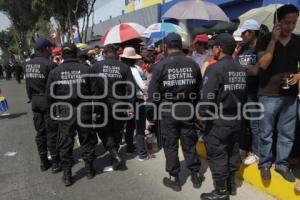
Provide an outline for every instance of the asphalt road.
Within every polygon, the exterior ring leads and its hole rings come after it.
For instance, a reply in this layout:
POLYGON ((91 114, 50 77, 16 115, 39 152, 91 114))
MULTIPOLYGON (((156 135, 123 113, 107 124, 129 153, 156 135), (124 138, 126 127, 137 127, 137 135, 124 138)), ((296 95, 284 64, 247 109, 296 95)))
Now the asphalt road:
MULTIPOLYGON (((200 189, 193 189, 189 176, 189 172, 185 169, 183 160, 182 163, 181 182, 184 184, 181 192, 176 193, 163 186, 162 182, 162 178, 167 175, 164 170, 164 156, 162 151, 158 152, 155 159, 143 162, 138 161, 136 156, 127 157, 124 153, 123 157, 127 159, 127 169, 122 171, 107 172, 103 172, 104 167, 108 166, 109 157, 104 152, 100 144, 97 150, 98 157, 95 163, 98 175, 93 180, 87 180, 82 170, 84 163, 80 161, 80 150, 75 146, 75 154, 79 161, 73 169, 73 173, 76 181, 74 185, 68 188, 64 187, 61 181, 61 173, 53 175, 49 171, 42 173, 39 170, 39 163, 36 146, 34 140, 35 132, 33 126, 30 105, 26 103, 27 99, 25 91, 25 83, 17 84, 15 80, 8 81, 0 80, 0 87, 3 91, 9 103, 11 116, 7 117, 0 117, 0 200, 93 200, 97 199, 110 200, 158 200, 162 199, 167 200, 198 200, 201 193, 211 191, 212 189, 212 181, 210 172, 205 161, 203 161, 203 171, 205 171, 205 181, 200 189)), ((230 198, 234 200, 270 200, 274 199, 246 183, 239 182, 238 196, 230 198)))

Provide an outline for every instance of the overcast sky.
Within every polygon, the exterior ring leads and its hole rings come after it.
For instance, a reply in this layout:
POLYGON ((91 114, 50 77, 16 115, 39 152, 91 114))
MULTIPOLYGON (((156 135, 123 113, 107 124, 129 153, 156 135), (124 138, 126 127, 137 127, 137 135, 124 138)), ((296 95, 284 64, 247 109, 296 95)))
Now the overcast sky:
MULTIPOLYGON (((123 10, 125 9, 125 0, 96 0, 95 6, 95 10, 94 23, 97 24, 101 21, 100 20, 104 21, 110 18, 110 16, 112 17, 116 17, 121 15, 123 10)), ((90 25, 91 26, 92 24, 92 20, 91 18, 90 25)), ((80 21, 80 25, 82 22, 83 21, 80 21)))
MULTIPOLYGON (((125 6, 125 0, 96 0, 95 7, 95 13, 94 20, 95 24, 99 23, 101 19, 103 21, 109 19, 111 15, 113 18, 122 14, 122 10, 124 10, 125 6)), ((0 31, 7 29, 9 27, 10 23, 9 18, 8 20, 7 16, 0 12, 0 31)), ((92 17, 90 20, 90 25, 92 25, 92 17)), ((80 20, 80 25, 82 22, 82 20, 80 20)))
POLYGON ((6 15, 1 12, 0 13, 0 31, 7 29, 10 25, 10 21, 6 15))

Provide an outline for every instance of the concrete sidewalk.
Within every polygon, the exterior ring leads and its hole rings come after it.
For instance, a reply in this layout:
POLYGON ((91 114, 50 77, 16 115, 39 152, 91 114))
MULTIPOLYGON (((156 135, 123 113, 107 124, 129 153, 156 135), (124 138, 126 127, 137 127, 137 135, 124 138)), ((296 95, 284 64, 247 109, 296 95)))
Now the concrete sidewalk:
MULTIPOLYGON (((74 185, 68 188, 64 187, 61 181, 61 173, 53 175, 49 171, 44 173, 40 173, 37 152, 34 140, 35 133, 32 122, 32 115, 30 105, 26 103, 27 99, 25 92, 25 84, 18 85, 15 80, 9 81, 0 80, 0 87, 9 102, 11 117, 0 117, 0 200, 93 200, 97 199, 114 200, 158 200, 162 199, 171 200, 199 200, 199 197, 202 192, 209 192, 213 189, 213 185, 210 172, 205 161, 203 161, 202 170, 205 171, 205 181, 200 189, 193 189, 192 184, 190 181, 189 172, 185 169, 183 160, 182 163, 181 182, 184 184, 181 192, 176 193, 163 186, 162 182, 162 178, 166 176, 163 151, 158 152, 155 159, 143 162, 138 161, 136 156, 127 156, 123 153, 123 157, 127 159, 127 170, 103 173, 103 169, 109 164, 109 157, 100 145, 97 149, 98 158, 95 163, 98 174, 93 180, 87 180, 82 169, 84 165, 80 160, 73 170, 76 181, 74 185), (4 156, 8 152, 16 152, 17 154, 13 156, 4 156)), ((230 199, 236 200, 272 200, 273 198, 263 193, 246 183, 239 182, 238 195, 230 199)), ((75 154, 76 158, 80 159, 80 149, 76 149, 75 154)), ((125 153, 125 147, 121 151, 125 153)), ((180 153, 181 161, 183 157, 180 153)))

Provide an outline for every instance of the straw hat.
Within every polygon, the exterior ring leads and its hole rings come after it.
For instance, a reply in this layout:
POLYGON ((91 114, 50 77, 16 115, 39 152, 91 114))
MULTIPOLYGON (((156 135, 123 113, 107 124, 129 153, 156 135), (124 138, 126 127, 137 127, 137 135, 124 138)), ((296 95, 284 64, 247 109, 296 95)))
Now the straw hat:
POLYGON ((124 53, 120 55, 121 58, 134 59, 141 59, 142 57, 136 53, 135 49, 132 47, 126 47, 123 52, 124 53))
POLYGON ((295 190, 298 192, 300 192, 300 182, 299 182, 295 184, 295 190))

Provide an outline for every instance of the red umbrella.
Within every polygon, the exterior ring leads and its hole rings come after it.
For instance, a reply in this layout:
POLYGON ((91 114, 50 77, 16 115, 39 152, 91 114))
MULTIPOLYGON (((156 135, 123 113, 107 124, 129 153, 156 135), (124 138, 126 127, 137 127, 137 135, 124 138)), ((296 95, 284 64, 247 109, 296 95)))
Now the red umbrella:
POLYGON ((104 45, 118 43, 122 43, 129 40, 137 38, 140 38, 142 33, 146 30, 146 28, 138 24, 134 23, 122 23, 118 25, 113 27, 105 33, 100 42, 101 45, 104 45))

